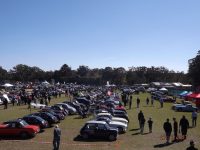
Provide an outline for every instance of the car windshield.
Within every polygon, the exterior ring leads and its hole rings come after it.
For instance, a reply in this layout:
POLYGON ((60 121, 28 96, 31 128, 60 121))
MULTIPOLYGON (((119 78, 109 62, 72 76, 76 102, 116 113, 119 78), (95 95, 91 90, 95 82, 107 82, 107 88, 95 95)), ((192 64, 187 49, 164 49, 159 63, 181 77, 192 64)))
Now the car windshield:
POLYGON ((37 120, 42 121, 43 121, 43 119, 39 117, 35 117, 37 120))
POLYGON ((28 124, 23 120, 19 122, 21 123, 20 124, 23 126, 27 126, 28 124))

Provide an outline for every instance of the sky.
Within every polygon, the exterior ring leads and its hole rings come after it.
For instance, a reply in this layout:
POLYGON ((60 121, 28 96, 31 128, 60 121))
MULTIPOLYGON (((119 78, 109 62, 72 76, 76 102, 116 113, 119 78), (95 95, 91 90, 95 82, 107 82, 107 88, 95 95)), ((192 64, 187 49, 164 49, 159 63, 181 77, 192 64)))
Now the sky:
POLYGON ((76 69, 81 65, 85 65, 91 68, 120 67, 127 69, 130 67, 144 66, 148 67, 155 66, 163 66, 171 70, 188 72, 188 60, 196 56, 197 52, 200 48, 200 0, 105 0, 0 0, 0 66, 8 70, 19 64, 25 64, 31 66, 37 66, 44 70, 58 70, 64 64, 68 64, 72 69, 76 69))

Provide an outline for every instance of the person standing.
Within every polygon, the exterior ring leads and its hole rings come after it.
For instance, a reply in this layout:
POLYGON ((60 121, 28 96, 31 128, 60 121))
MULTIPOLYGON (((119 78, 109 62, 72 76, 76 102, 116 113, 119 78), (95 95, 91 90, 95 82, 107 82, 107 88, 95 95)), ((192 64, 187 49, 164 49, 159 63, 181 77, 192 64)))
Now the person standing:
POLYGON ((174 123, 173 121, 173 127, 174 137, 174 141, 177 141, 177 137, 178 129, 178 121, 177 123, 176 118, 173 118, 174 123))
POLYGON ((187 117, 183 116, 180 121, 179 125, 179 129, 181 129, 181 132, 184 139, 186 139, 187 133, 187 131, 189 127, 189 121, 185 118, 187 117))
POLYGON ((54 134, 53 141, 53 145, 54 149, 52 150, 59 150, 60 143, 61 131, 58 125, 56 125, 54 129, 54 134))
POLYGON ((137 96, 137 108, 139 108, 140 102, 140 100, 137 96))
POLYGON ((130 96, 129 105, 129 109, 131 109, 132 105, 132 95, 130 96))
POLYGON ((7 99, 5 98, 4 98, 3 103, 4 105, 4 109, 7 109, 8 103, 7 99))
POLYGON ((196 127, 197 115, 197 111, 193 111, 192 114, 192 127, 196 127))
POLYGON ((149 104, 149 98, 147 96, 146 103, 148 107, 149 104))
POLYGON ((139 127, 141 130, 141 121, 143 117, 144 119, 144 115, 142 111, 141 110, 138 114, 139 127))
POLYGON ((188 149, 185 150, 199 150, 193 146, 195 145, 193 140, 190 141, 190 146, 186 148, 188 149))
POLYGON ((163 126, 163 127, 165 131, 166 137, 166 143, 169 144, 169 142, 172 130, 172 126, 170 122, 169 121, 168 117, 166 121, 163 126))
POLYGON ((148 121, 149 133, 152 133, 152 128, 153 122, 151 116, 148 121))
POLYGON ((163 99, 161 96, 160 101, 160 105, 162 109, 163 107, 163 102, 164 104, 163 99))
POLYGON ((152 94, 151 99, 151 106, 154 106, 154 98, 152 94))
POLYGON ((140 120, 141 132, 139 133, 143 134, 144 131, 145 119, 143 115, 140 120))

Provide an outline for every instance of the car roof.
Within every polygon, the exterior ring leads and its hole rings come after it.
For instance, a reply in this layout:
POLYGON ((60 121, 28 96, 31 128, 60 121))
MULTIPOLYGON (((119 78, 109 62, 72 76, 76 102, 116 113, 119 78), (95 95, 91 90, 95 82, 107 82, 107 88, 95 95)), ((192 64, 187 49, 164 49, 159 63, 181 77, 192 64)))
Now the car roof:
POLYGON ((106 124, 106 122, 104 121, 100 121, 93 120, 85 122, 88 124, 88 123, 95 124, 106 124))
POLYGON ((6 121, 3 123, 5 123, 18 122, 22 121, 24 119, 19 119, 21 118, 13 120, 6 121))

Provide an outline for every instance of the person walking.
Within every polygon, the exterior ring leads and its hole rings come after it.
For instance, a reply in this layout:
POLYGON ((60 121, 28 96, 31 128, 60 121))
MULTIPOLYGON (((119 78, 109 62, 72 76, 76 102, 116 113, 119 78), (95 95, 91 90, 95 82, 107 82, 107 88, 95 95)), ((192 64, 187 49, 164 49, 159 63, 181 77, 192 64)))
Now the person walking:
POLYGON ((141 110, 138 114, 139 127, 141 130, 141 121, 143 117, 144 119, 144 115, 142 111, 141 110))
POLYGON ((187 131, 189 127, 189 122, 183 114, 183 116, 180 121, 179 126, 179 132, 181 128, 181 132, 184 140, 185 138, 186 140, 187 132, 187 131))
POLYGON ((167 119, 163 126, 166 136, 166 144, 169 144, 169 142, 172 130, 172 127, 171 122, 170 124, 168 117, 167 119))
POLYGON ((195 146, 195 145, 193 140, 190 141, 190 146, 185 149, 188 150, 199 150, 193 146, 195 146))
POLYGON ((174 120, 173 125, 174 138, 174 142, 177 141, 178 136, 177 138, 178 128, 178 121, 177 123, 176 118, 173 118, 173 122, 174 120))
POLYGON ((129 105, 129 109, 131 109, 132 105, 132 95, 130 96, 129 105))
POLYGON ((58 125, 56 125, 54 129, 54 134, 53 141, 53 145, 54 149, 52 150, 59 150, 60 143, 61 131, 58 125))
POLYGON ((192 114, 192 127, 196 127, 197 115, 197 111, 193 111, 192 114))
POLYGON ((137 108, 139 108, 140 102, 140 100, 138 96, 136 102, 137 100, 137 108))
POLYGON ((151 116, 148 121, 149 133, 152 133, 152 128, 153 122, 151 116))

